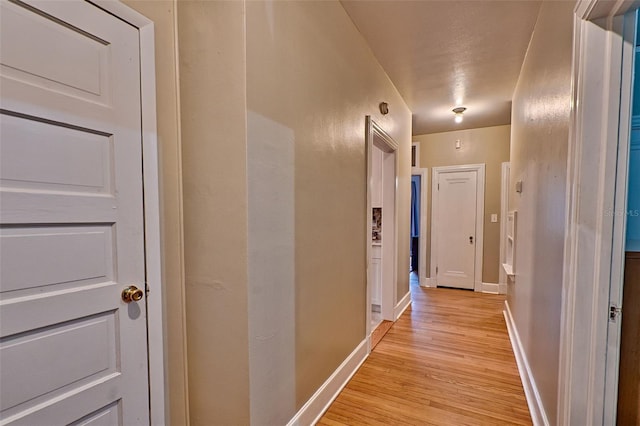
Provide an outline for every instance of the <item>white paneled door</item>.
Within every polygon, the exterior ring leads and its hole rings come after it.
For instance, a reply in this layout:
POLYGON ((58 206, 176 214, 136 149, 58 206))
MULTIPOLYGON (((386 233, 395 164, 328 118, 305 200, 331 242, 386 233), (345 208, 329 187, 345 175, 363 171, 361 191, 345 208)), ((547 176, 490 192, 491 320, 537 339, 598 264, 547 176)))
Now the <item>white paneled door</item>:
POLYGON ((437 234, 437 285, 442 286, 467 289, 474 289, 475 276, 476 236, 476 223, 477 189, 478 181, 477 171, 439 172, 438 177, 435 203, 437 210, 437 221, 433 229, 437 234))
POLYGON ((13 2, 2 0, 0 15, 1 108, 0 131, 0 424, 36 425, 128 425, 149 424, 149 403, 146 326, 141 135, 139 41, 138 30, 90 3, 76 0, 13 2))

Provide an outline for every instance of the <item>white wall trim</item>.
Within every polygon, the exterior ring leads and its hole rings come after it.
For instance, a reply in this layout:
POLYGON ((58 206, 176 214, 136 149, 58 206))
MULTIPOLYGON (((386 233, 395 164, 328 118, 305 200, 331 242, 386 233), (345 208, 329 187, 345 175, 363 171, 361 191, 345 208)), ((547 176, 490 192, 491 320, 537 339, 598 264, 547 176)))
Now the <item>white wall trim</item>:
POLYGON ((415 164, 416 165, 412 164, 412 168, 420 168, 420 144, 421 143, 413 141, 415 142, 412 142, 412 151, 415 146, 415 155, 416 159, 415 164))
POLYGON ((509 202, 510 162, 503 162, 501 165, 501 199, 500 222, 500 258, 499 279, 499 283, 506 286, 507 282, 507 276, 506 272, 502 266, 506 261, 506 245, 507 223, 507 216, 509 208, 509 202))
POLYGON ((549 426, 549 422, 539 393, 523 347, 513 318, 507 301, 505 301, 504 316, 509 336, 517 364, 518 369, 522 382, 526 398, 534 426, 549 426))
POLYGON ((481 285, 481 292, 485 293, 494 294, 506 294, 506 282, 505 284, 499 283, 487 283, 483 282, 481 285))
POLYGON ((427 254, 426 250, 427 246, 427 199, 429 180, 429 168, 412 168, 411 173, 413 175, 419 175, 421 179, 420 198, 420 222, 419 251, 419 269, 418 273, 420 286, 428 286, 424 283, 430 279, 426 277, 426 262, 427 254))
POLYGON ((315 425, 359 368, 368 356, 369 351, 368 349, 369 343, 367 338, 361 342, 314 394, 287 424, 287 426, 300 426, 315 425))
POLYGON ((411 304, 412 300, 411 299, 411 292, 409 291, 398 303, 395 307, 394 310, 394 322, 398 320, 398 319, 411 304))
POLYGON ((431 207, 432 211, 431 226, 431 264, 430 273, 432 282, 438 287, 436 270, 437 264, 437 223, 438 219, 437 215, 438 199, 436 195, 438 190, 439 174, 450 172, 477 171, 477 192, 476 209, 477 213, 476 220, 474 290, 478 292, 482 291, 483 259, 484 226, 485 182, 485 163, 480 164, 476 164, 434 167, 432 170, 432 184, 431 207))
POLYGON ((434 280, 431 278, 425 278, 423 279, 425 280, 421 281, 420 286, 426 288, 434 288, 436 287, 435 280, 434 280))
POLYGON ((150 410, 150 424, 161 425, 167 424, 169 404, 165 371, 166 367, 165 362, 164 286, 162 276, 162 266, 160 222, 159 166, 156 118, 156 87, 154 25, 152 21, 124 4, 113 0, 93 0, 94 4, 139 29, 140 45, 141 91, 143 172, 145 232, 145 242, 147 283, 149 290, 146 300, 147 304, 150 410))

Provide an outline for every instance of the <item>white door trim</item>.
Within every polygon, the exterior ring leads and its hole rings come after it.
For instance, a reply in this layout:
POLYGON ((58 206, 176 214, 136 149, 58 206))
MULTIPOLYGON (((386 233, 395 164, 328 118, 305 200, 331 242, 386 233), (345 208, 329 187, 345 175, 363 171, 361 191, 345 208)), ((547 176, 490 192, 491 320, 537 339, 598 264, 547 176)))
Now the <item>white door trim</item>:
POLYGON ((428 287, 428 279, 426 276, 426 259, 427 255, 426 251, 427 243, 427 217, 426 212, 427 190, 429 183, 429 169, 414 167, 411 171, 412 176, 418 174, 421 178, 420 201, 420 217, 419 254, 419 285, 421 286, 428 287))
MULTIPOLYGON (((500 258, 499 279, 499 283, 501 290, 507 285, 507 277, 506 272, 502 266, 502 265, 506 263, 506 240, 505 242, 507 231, 507 217, 509 205, 509 190, 510 168, 510 162, 503 162, 501 165, 501 201, 500 224, 500 258)), ((506 292, 499 291, 503 294, 506 294, 506 292)))
POLYGON ((397 295, 397 250, 398 228, 398 204, 397 189, 399 162, 398 155, 399 144, 385 132, 370 116, 365 116, 365 138, 367 165, 366 196, 366 237, 365 241, 366 249, 366 324, 367 354, 371 351, 370 343, 371 327, 371 289, 372 285, 371 280, 371 257, 372 253, 371 244, 372 216, 371 182, 372 176, 372 154, 374 139, 376 136, 383 142, 388 149, 394 153, 395 162, 394 197, 394 223, 393 254, 392 258, 393 270, 393 279, 391 292, 388 287, 386 293, 384 282, 381 289, 382 301, 382 308, 383 318, 389 320, 393 320, 393 312, 397 295), (390 314, 385 315, 385 311, 390 311, 390 314))
POLYGON ((146 298, 147 312, 150 413, 150 424, 161 425, 168 423, 168 395, 165 377, 165 371, 164 290, 162 278, 162 268, 160 222, 158 147, 156 119, 156 89, 154 25, 151 20, 120 2, 113 0, 93 0, 92 3, 139 29, 140 42, 141 92, 143 171, 145 239, 145 261, 148 293, 146 298))
POLYGON ((438 282, 438 278, 436 273, 437 261, 437 232, 435 232, 437 225, 438 198, 433 194, 437 194, 439 177, 440 173, 453 172, 477 171, 476 228, 475 261, 474 276, 474 291, 481 292, 483 288, 482 282, 483 254, 484 209, 485 179, 485 164, 471 164, 469 165, 448 166, 434 167, 432 170, 432 199, 431 205, 432 213, 431 228, 432 232, 431 245, 431 285, 437 288, 438 282))
POLYGON ((602 0, 582 0, 577 3, 574 21, 573 88, 567 176, 567 200, 561 326, 557 424, 615 424, 617 378, 607 366, 619 350, 619 336, 614 336, 618 346, 607 346, 609 328, 608 311, 610 296, 615 297, 621 288, 622 262, 620 258, 624 245, 621 231, 624 227, 624 220, 616 220, 616 209, 620 208, 621 188, 616 186, 621 173, 626 177, 631 105, 627 95, 622 100, 620 94, 631 94, 630 76, 623 77, 623 15, 631 7, 633 2, 610 2, 602 0))
POLYGON ((419 169, 420 167, 420 143, 418 142, 412 142, 412 156, 414 151, 415 153, 415 163, 414 165, 412 160, 412 169, 419 169), (415 152, 414 150, 415 147, 415 152))

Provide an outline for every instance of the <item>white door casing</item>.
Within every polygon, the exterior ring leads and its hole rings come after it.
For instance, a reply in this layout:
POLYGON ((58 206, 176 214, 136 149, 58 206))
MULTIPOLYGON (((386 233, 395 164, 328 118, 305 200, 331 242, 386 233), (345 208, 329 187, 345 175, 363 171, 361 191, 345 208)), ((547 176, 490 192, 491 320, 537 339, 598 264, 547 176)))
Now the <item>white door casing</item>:
POLYGON ((431 274, 436 286, 442 286, 482 291, 482 261, 484 206, 484 164, 474 165, 438 167, 433 168, 432 193, 432 235, 431 274))
POLYGON ((506 294, 507 274, 502 265, 506 263, 507 257, 506 243, 507 229, 507 219, 509 204, 509 186, 510 162, 503 162, 501 166, 501 202, 500 225, 500 262, 499 275, 500 293, 506 294))
POLYGON ((368 343, 368 352, 370 352, 371 316, 371 305, 373 285, 372 245, 371 241, 372 219, 372 176, 374 143, 384 151, 382 162, 383 171, 382 196, 384 205, 382 215, 382 263, 381 309, 383 319, 393 320, 397 286, 397 220, 398 210, 396 192, 397 173, 399 168, 397 151, 400 146, 369 116, 365 116, 365 132, 367 162, 366 209, 366 261, 367 275, 365 320, 368 343), (384 259, 390 260, 385 272, 384 259), (385 172, 388 178, 383 177, 385 172))
POLYGON ((2 66, 0 201, 1 268, 0 277, 0 365, 2 401, 1 424, 65 424, 77 421, 135 424, 149 424, 146 309, 144 300, 126 305, 120 298, 123 288, 133 284, 145 290, 145 241, 143 213, 139 30, 86 2, 35 2, 31 4, 2 2, 2 45, 0 51, 2 66))

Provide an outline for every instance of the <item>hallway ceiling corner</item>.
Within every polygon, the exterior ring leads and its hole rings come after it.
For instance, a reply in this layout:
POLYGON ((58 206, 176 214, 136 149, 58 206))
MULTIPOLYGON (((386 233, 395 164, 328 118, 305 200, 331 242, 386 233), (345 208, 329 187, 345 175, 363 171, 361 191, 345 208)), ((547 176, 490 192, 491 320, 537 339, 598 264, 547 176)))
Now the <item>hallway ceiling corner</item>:
POLYGON ((413 113, 413 135, 509 124, 511 116, 511 101, 521 68, 536 21, 541 1, 535 0, 434 0, 411 1, 397 0, 341 0, 345 9, 413 113), (466 106, 463 123, 455 124, 452 109, 458 106, 466 106))

